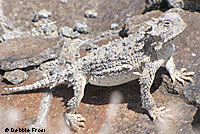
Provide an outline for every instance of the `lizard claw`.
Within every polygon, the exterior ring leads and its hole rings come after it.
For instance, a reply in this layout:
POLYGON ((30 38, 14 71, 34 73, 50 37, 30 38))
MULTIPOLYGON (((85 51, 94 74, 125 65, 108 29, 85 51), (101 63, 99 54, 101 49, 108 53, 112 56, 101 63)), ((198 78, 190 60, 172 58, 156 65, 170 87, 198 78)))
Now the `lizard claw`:
POLYGON ((85 125, 84 122, 86 122, 86 119, 79 114, 75 114, 65 113, 65 120, 67 125, 71 128, 76 131, 80 129, 80 127, 83 127, 84 129, 85 125))
POLYGON ((170 118, 171 120, 172 116, 170 115, 165 115, 166 113, 170 111, 170 109, 166 109, 165 107, 159 107, 161 108, 157 108, 153 110, 149 111, 150 116, 152 117, 153 121, 160 120, 162 120, 164 118, 170 118))
POLYGON ((196 73, 192 72, 186 72, 187 69, 186 68, 182 68, 182 70, 181 68, 179 72, 177 69, 173 77, 172 78, 174 84, 175 80, 175 79, 180 82, 180 83, 184 85, 186 80, 187 81, 188 81, 192 83, 193 81, 194 80, 190 77, 192 76, 196 73))

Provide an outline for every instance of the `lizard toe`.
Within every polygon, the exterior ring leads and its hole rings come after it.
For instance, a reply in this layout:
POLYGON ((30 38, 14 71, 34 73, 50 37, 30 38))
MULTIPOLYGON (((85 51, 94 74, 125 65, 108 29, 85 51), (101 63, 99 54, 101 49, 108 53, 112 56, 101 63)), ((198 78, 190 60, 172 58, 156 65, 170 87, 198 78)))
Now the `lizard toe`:
POLYGON ((191 77, 196 73, 192 72, 186 72, 187 69, 186 68, 182 68, 182 70, 181 68, 179 72, 177 69, 173 77, 179 82, 183 85, 185 84, 185 81, 188 81, 192 83, 193 81, 193 79, 191 77))
POLYGON ((76 131, 77 131, 81 128, 79 127, 85 127, 84 122, 87 120, 79 114, 77 114, 65 113, 65 120, 67 125, 71 127, 70 128, 76 131))
POLYGON ((169 109, 164 108, 166 107, 159 107, 161 108, 157 108, 149 112, 150 116, 152 117, 154 122, 157 120, 164 120, 162 119, 167 118, 171 119, 173 117, 167 113, 171 110, 169 109))

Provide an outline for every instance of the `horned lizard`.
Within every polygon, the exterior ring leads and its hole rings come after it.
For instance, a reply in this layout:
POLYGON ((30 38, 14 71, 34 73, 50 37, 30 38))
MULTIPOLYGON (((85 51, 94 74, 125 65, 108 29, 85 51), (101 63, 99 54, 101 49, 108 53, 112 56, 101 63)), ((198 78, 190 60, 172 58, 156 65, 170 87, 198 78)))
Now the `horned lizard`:
POLYGON ((64 82, 73 87, 74 92, 74 96, 69 100, 67 104, 67 108, 64 117, 66 122, 70 127, 74 129, 78 129, 84 126, 85 119, 79 114, 75 113, 76 109, 80 103, 84 95, 85 85, 89 83, 94 85, 103 86, 113 86, 122 84, 139 78, 140 89, 141 95, 142 107, 147 110, 149 114, 153 120, 160 119, 162 114, 167 110, 163 107, 159 108, 157 107, 150 93, 150 89, 154 79, 156 71, 162 66, 165 66, 168 71, 173 82, 178 81, 184 84, 185 80, 192 82, 193 81, 190 76, 194 75, 194 72, 186 72, 185 68, 181 69, 180 71, 176 70, 172 55, 175 49, 174 45, 169 42, 182 32, 186 28, 186 24, 177 13, 166 13, 159 17, 155 19, 155 18, 143 23, 138 30, 133 34, 128 36, 128 37, 115 40, 95 50, 83 57, 72 63, 66 64, 65 68, 60 69, 57 73, 49 76, 44 79, 33 84, 20 87, 6 88, 4 89, 9 90, 13 90, 17 91, 22 90, 29 90, 43 86, 49 84, 51 84, 50 90, 59 83, 64 82))

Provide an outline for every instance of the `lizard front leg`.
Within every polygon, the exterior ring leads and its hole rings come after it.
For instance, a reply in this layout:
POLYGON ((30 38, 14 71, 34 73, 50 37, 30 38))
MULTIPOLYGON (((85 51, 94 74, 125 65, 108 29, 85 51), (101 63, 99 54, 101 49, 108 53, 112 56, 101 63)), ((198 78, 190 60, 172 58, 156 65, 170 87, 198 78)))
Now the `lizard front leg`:
POLYGON ((194 75, 194 72, 186 72, 186 68, 183 68, 179 70, 181 71, 177 70, 176 69, 176 68, 172 55, 168 61, 167 60, 165 67, 166 65, 166 68, 168 71, 173 82, 173 84, 176 80, 178 81, 184 85, 185 81, 188 81, 193 82, 193 79, 190 77, 194 75))
POLYGON ((74 130, 78 130, 80 126, 81 127, 85 127, 84 123, 82 123, 86 121, 85 118, 83 118, 80 114, 76 114, 76 109, 80 103, 84 95, 84 90, 85 86, 87 83, 86 77, 81 74, 74 74, 74 80, 72 84, 73 84, 73 86, 74 96, 68 101, 67 105, 67 109, 65 113, 64 114, 65 120, 68 126, 74 130))
POLYGON ((164 107, 158 108, 157 107, 151 95, 150 90, 152 84, 154 80, 156 71, 157 71, 164 62, 164 60, 159 60, 152 63, 147 64, 144 69, 139 79, 140 83, 140 88, 142 103, 142 108, 146 109, 151 117, 152 117, 154 121, 156 118, 160 118, 161 111, 162 113, 165 108, 164 107))

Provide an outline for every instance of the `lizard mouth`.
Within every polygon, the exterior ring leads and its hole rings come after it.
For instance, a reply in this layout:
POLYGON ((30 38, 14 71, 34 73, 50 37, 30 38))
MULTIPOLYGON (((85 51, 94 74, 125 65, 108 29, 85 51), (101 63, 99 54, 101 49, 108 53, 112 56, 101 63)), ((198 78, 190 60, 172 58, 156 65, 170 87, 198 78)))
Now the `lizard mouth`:
POLYGON ((175 37, 172 37, 170 38, 165 42, 164 40, 165 43, 172 43, 174 41, 175 37))
POLYGON ((177 35, 169 37, 164 40, 164 43, 171 42, 175 39, 178 34, 177 35))

